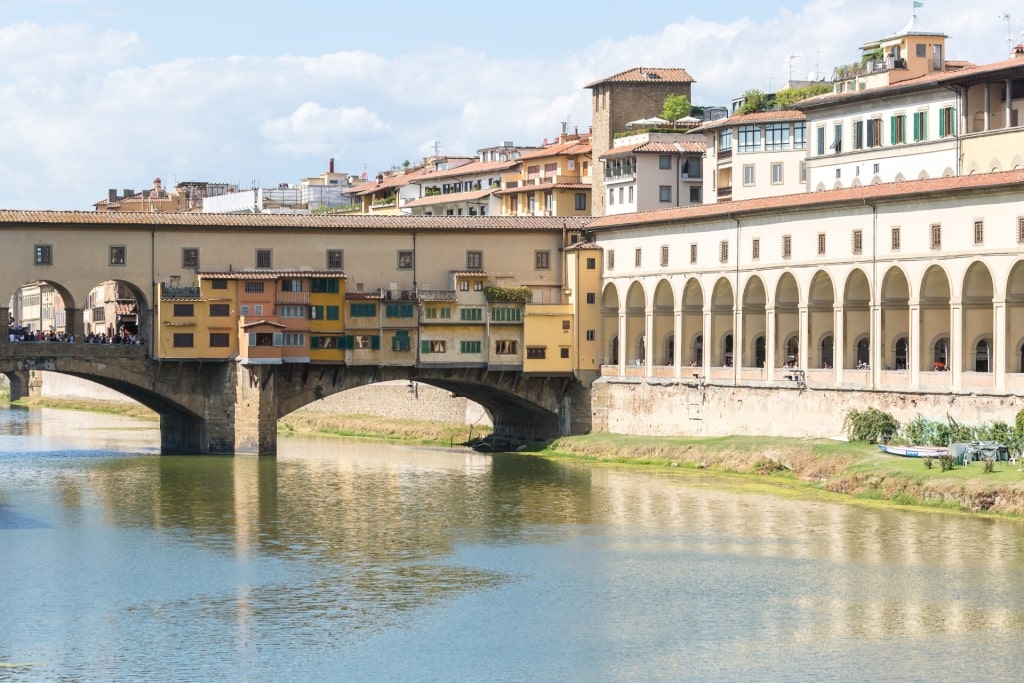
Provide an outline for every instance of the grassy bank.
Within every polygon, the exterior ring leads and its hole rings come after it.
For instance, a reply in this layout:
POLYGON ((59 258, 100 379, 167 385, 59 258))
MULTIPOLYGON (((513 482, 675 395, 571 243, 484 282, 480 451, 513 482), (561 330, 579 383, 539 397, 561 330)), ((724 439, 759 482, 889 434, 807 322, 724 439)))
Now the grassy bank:
POLYGON ((147 419, 158 419, 158 414, 138 404, 109 401, 78 399, 62 399, 39 397, 37 398, 22 398, 13 402, 14 405, 52 408, 114 414, 147 419))
MULTIPOLYGON (((985 472, 981 462, 944 472, 937 466, 927 469, 921 459, 884 455, 873 445, 827 440, 737 436, 714 438, 645 437, 610 434, 592 434, 566 437, 528 451, 538 455, 595 462, 681 468, 742 475, 749 481, 758 481, 773 488, 798 489, 812 497, 816 492, 893 505, 912 506, 949 511, 1024 517, 1024 472, 1019 464, 998 463, 992 472, 985 472)), ((284 434, 313 434, 376 439, 438 445, 459 444, 486 434, 488 429, 423 421, 389 419, 368 415, 340 415, 300 410, 279 420, 279 431, 284 434)), ((21 399, 16 404, 104 412, 147 418, 157 417, 149 410, 128 404, 99 401, 40 399, 21 399)))

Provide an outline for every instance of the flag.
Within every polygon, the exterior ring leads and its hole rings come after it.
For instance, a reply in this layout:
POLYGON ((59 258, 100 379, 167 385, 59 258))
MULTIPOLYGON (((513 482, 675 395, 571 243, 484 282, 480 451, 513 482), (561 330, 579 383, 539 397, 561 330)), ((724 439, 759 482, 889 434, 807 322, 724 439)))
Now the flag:
POLYGON ((913 3, 913 8, 919 8, 923 7, 924 3, 922 1, 918 0, 914 0, 913 3))

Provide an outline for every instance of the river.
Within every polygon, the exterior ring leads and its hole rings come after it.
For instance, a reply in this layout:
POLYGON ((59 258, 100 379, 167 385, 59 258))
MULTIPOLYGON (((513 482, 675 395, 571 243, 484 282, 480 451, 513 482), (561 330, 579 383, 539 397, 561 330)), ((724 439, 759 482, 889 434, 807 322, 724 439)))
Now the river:
POLYGON ((333 439, 281 437, 277 459, 160 456, 156 423, 121 417, 53 410, 0 409, 0 532, 3 596, 0 614, 0 681, 808 681, 1018 681, 1024 665, 1024 522, 781 498, 743 491, 730 479, 677 470, 630 468, 333 439))

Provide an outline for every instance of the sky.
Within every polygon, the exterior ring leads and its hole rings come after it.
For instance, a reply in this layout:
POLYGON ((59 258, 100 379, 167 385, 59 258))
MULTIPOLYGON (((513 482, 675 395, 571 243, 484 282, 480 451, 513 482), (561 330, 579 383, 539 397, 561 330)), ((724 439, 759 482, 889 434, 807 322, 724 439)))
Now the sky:
MULTIPOLYGON (((629 3, 596 1, 558 5, 531 0, 503 3, 390 2, 385 4, 312 0, 305 3, 217 0, 144 3, 115 0, 0 0, 0 209, 90 210, 113 188, 149 189, 157 176, 167 188, 187 180, 271 187, 324 173, 332 157, 337 171, 371 175, 433 154, 467 156, 504 141, 533 146, 555 137, 563 125, 586 132, 591 124, 589 82, 638 66, 683 67, 693 76, 693 104, 724 106, 747 89, 775 90, 789 78, 829 77, 834 66, 859 61, 861 44, 899 32, 910 18, 912 1, 813 0, 809 2, 629 3)), ((1006 58, 1010 43, 1021 42, 1024 14, 1004 0, 925 0, 917 12, 919 30, 949 34, 947 57, 981 64, 1006 58)))

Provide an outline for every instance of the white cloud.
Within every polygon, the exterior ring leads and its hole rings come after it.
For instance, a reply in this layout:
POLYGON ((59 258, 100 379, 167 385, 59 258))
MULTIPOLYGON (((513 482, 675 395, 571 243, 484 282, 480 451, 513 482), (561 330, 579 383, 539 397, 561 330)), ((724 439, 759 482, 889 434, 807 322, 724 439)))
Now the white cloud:
POLYGON ((340 146, 351 137, 374 137, 389 130, 389 126, 375 113, 363 107, 350 107, 326 108, 315 102, 306 102, 293 111, 290 115, 266 122, 261 128, 261 132, 271 148, 281 152, 293 154, 324 153, 340 146))

